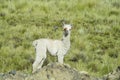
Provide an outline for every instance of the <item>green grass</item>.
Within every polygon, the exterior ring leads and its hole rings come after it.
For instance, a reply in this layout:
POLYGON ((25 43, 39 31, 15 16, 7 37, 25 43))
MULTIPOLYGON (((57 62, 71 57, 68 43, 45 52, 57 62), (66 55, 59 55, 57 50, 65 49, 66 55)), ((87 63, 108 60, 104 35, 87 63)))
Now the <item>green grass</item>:
MULTIPOLYGON (((34 47, 32 45, 32 41, 39 38, 44 38, 61 39, 62 37, 62 28, 61 21, 64 20, 68 23, 71 23, 73 26, 71 37, 71 47, 68 53, 65 57, 65 63, 69 64, 74 68, 75 68, 80 71, 84 71, 82 70, 88 71, 91 75, 96 76, 101 76, 108 73, 119 65, 120 65, 120 11, 120 1, 118 0, 59 0, 61 1, 53 0, 0 0, 0 54, 0 72, 6 72, 10 70, 19 70, 27 72, 31 72, 32 68, 32 64, 35 57, 34 47), (54 26, 58 26, 58 30, 54 32, 54 26)), ((50 62, 57 61, 52 59, 54 58, 49 56, 47 60, 45 65, 50 62)))

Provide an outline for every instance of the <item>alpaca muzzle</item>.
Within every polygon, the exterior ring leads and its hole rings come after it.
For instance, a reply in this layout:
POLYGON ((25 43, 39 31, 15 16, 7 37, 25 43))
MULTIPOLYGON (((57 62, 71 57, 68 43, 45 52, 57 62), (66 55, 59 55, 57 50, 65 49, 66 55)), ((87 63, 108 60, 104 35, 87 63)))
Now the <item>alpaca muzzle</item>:
POLYGON ((65 38, 69 33, 67 29, 64 29, 64 32, 65 38))

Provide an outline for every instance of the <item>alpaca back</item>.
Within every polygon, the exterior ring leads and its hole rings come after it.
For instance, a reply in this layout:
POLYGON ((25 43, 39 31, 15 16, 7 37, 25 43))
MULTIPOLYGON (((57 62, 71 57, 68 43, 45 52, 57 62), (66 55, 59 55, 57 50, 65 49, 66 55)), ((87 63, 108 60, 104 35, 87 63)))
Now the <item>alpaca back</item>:
POLYGON ((58 51, 62 48, 63 48, 63 44, 61 40, 57 40, 47 39, 39 39, 34 41, 33 40, 33 45, 35 48, 39 48, 39 51, 42 47, 47 48, 45 49, 49 51, 47 52, 50 52, 51 55, 56 56, 58 51))

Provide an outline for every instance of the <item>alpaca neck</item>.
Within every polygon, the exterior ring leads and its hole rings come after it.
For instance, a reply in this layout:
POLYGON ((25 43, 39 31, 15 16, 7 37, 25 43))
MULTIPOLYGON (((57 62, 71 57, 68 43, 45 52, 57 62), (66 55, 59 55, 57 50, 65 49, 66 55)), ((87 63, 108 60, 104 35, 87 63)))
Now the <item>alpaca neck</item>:
POLYGON ((67 36, 63 35, 63 37, 62 41, 66 49, 67 47, 69 50, 70 44, 70 32, 67 36))

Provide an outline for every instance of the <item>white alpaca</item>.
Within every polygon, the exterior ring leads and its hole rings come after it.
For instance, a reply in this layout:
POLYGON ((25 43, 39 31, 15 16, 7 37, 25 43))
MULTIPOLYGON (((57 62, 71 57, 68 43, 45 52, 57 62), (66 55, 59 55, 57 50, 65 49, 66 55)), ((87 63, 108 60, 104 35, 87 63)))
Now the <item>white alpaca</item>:
POLYGON ((47 56, 46 53, 48 50, 50 54, 54 56, 58 56, 58 62, 62 64, 63 62, 64 57, 70 47, 70 31, 72 26, 68 24, 64 24, 63 27, 63 29, 64 31, 62 40, 58 40, 46 39, 40 39, 33 41, 33 44, 35 48, 36 54, 36 58, 34 63, 33 64, 33 69, 32 73, 36 72, 36 71, 42 67, 43 63, 47 56))

